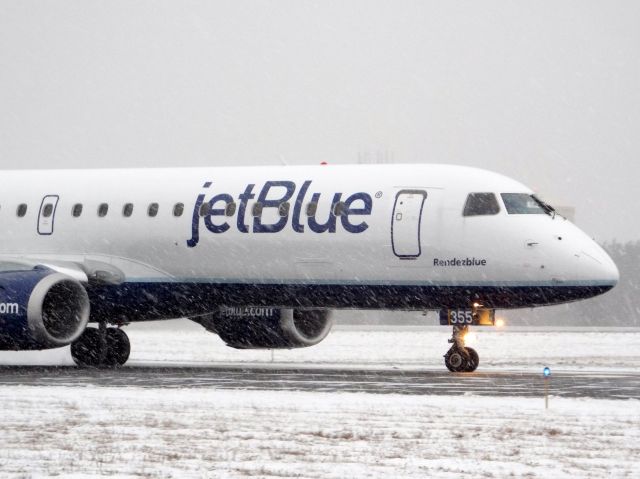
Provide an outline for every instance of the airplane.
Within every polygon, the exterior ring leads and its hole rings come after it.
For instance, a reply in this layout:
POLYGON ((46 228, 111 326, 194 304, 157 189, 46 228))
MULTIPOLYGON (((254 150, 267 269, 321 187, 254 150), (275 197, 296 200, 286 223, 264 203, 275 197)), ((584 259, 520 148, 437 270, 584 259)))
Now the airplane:
POLYGON ((133 322, 188 317, 219 336, 229 346, 240 349, 300 348, 319 344, 331 330, 334 309, 440 310, 440 323, 452 327, 451 346, 445 355, 445 366, 452 372, 472 372, 479 366, 479 353, 465 345, 464 338, 471 325, 494 325, 496 309, 529 308, 581 300, 605 293, 615 286, 620 276, 615 264, 597 243, 522 184, 503 175, 476 168, 440 164, 324 165, 307 166, 54 170, 2 170, 3 187, 0 192, 0 350, 37 350, 70 346, 74 362, 81 367, 116 367, 126 364, 132 347, 123 327, 133 322))

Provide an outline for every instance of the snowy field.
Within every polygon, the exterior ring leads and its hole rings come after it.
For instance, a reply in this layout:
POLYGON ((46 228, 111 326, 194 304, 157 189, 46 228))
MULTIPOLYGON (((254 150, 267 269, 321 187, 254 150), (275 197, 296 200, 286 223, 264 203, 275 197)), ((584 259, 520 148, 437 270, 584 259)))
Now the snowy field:
MULTIPOLYGON (((411 396, 356 393, 141 388, 4 386, 0 388, 0 477, 113 477, 325 478, 396 477, 400 478, 523 477, 558 478, 638 477, 640 450, 640 401, 551 398, 550 409, 545 411, 543 399, 464 396, 411 396)), ((326 341, 311 349, 286 351, 238 351, 225 347, 218 338, 191 324, 178 322, 168 325, 138 325, 128 328, 133 347, 131 364, 178 365, 229 363, 332 365, 338 367, 444 368, 440 360, 447 347, 448 328, 337 328, 326 341)), ((481 370, 505 370, 540 371, 545 364, 557 371, 638 371, 640 364, 640 330, 572 330, 538 331, 530 329, 477 330, 474 345, 482 357, 481 370)), ((67 348, 48 352, 0 353, 0 364, 71 364, 67 348)))
POLYGON ((1 477, 73 476, 259 478, 401 478, 522 477, 563 478, 638 477, 638 459, 640 455, 640 402, 553 399, 549 411, 545 411, 542 400, 464 396, 455 397, 252 391, 61 388, 8 387, 0 389, 2 444, 0 451, 1 477))

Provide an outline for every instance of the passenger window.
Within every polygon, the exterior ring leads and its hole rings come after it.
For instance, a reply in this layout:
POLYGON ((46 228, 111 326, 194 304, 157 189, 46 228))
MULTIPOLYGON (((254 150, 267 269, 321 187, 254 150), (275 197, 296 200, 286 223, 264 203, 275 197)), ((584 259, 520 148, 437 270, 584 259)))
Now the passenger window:
POLYGON ((263 204, 259 202, 255 202, 252 208, 252 215, 255 217, 261 216, 262 214, 263 208, 263 204))
POLYGON ((157 203, 151 203, 148 208, 148 215, 149 217, 153 217, 157 216, 159 208, 159 204, 157 203))
POLYGON ((230 217, 234 215, 236 211, 237 207, 235 202, 231 202, 230 204, 229 202, 225 208, 225 215, 228 217, 230 217))
POLYGON ((16 213, 18 217, 23 217, 26 215, 27 211, 27 204, 23 204, 25 203, 21 204, 17 207, 17 211, 16 213))
POLYGON ((50 204, 46 204, 43 209, 42 214, 44 218, 50 218, 53 212, 53 205, 49 203, 50 204))
POLYGON ((108 204, 104 203, 103 203, 99 205, 98 212, 98 216, 100 217, 104 217, 107 215, 109 207, 108 204))
POLYGON ((290 203, 288 202, 284 202, 279 205, 278 210, 280 218, 281 217, 286 217, 289 215, 290 207, 290 203))
POLYGON ((500 208, 496 197, 494 193, 471 193, 468 197, 463 212, 463 216, 473 216, 494 215, 500 213, 500 208))
POLYGON ((173 216, 175 217, 181 217, 184 211, 184 204, 182 203, 177 203, 174 205, 173 212, 173 216))
POLYGON ((311 202, 307 204, 306 211, 306 215, 310 217, 315 215, 317 211, 317 209, 318 203, 314 202, 311 202))
POLYGON ((72 212, 72 216, 77 218, 81 216, 83 208, 83 205, 81 204, 75 204, 73 207, 72 212))
POLYGON ((122 213, 124 217, 131 217, 133 212, 134 206, 132 203, 127 203, 123 206, 123 210, 122 213))
POLYGON ((345 203, 343 202, 339 202, 335 204, 334 209, 334 215, 336 216, 340 216, 344 215, 345 207, 345 203))
POLYGON ((507 210, 508 214, 546 214, 554 210, 543 203, 534 196, 526 193, 502 193, 501 196, 507 210))
POLYGON ((211 207, 209 203, 208 202, 202 204, 199 211, 199 215, 202 217, 206 216, 210 214, 211 207))

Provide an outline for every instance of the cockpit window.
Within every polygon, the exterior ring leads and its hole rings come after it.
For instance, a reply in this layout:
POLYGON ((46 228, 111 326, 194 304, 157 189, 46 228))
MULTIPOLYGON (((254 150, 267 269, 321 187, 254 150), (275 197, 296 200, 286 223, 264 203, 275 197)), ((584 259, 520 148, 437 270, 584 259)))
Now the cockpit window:
POLYGON ((502 193, 501 195, 508 213, 509 214, 546 214, 554 216, 555 212, 554 208, 542 201, 534 195, 532 195, 525 193, 502 193))
POLYGON ((500 207, 494 193, 470 193, 467 198, 463 212, 463 216, 497 215, 500 211, 500 207))

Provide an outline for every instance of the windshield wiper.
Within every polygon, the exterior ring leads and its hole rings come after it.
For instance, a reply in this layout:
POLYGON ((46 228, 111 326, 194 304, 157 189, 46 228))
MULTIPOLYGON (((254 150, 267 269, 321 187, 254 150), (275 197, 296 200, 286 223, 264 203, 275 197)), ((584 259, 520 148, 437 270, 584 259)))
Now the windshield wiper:
POLYGON ((557 213, 557 212, 552 206, 546 203, 536 196, 532 194, 532 197, 540 207, 544 210, 546 214, 550 215, 554 220, 557 213))

